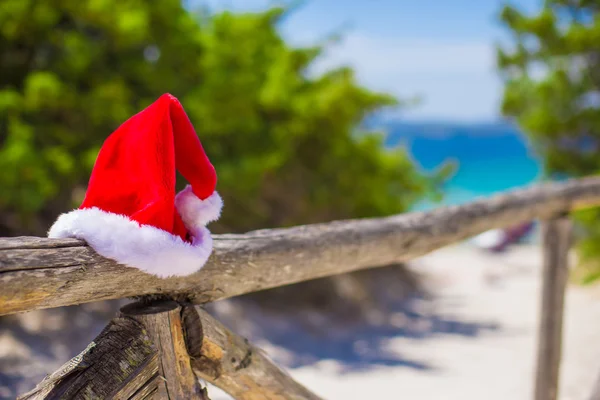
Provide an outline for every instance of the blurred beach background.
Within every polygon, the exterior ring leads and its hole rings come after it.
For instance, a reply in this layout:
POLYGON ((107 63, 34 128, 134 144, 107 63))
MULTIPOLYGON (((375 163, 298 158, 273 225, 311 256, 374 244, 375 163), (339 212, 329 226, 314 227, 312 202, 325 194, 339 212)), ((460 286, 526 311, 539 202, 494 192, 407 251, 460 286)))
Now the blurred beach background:
MULTIPOLYGON (((59 213, 79 205, 95 156, 104 138, 124 120, 167 90, 180 98, 219 174, 219 191, 225 198, 224 218, 213 229, 220 233, 432 209, 459 204, 551 179, 596 173, 597 165, 563 173, 536 146, 525 128, 538 126, 502 106, 505 86, 498 62, 497 45, 510 46, 516 38, 499 19, 506 3, 526 13, 540 13, 544 0, 382 0, 277 2, 258 0, 170 0, 150 6, 134 1, 91 0, 85 5, 65 0, 2 0, 0 10, 0 236, 42 235, 59 213)), ((210 304, 207 309, 238 333, 257 344, 302 383, 326 399, 527 399, 532 397, 539 307, 541 252, 535 230, 501 252, 491 252, 467 241, 435 252, 413 262, 304 283, 210 304)), ((0 317, 0 398, 16 398, 87 346, 127 299, 0 317)), ((573 282, 568 289, 560 400, 587 400, 600 368, 600 293, 596 285, 573 282)), ((212 400, 229 398, 215 387, 208 388, 212 400)), ((581 220, 595 223, 596 213, 581 220)))
MULTIPOLYGON (((456 171, 443 185, 443 205, 456 205, 534 183, 542 178, 541 163, 530 146, 524 134, 513 124, 506 122, 475 123, 445 122, 388 122, 389 136, 386 142, 387 146, 406 145, 413 160, 424 170, 431 172, 450 159, 456 164, 456 171)), ((439 206, 440 202, 424 201, 414 205, 414 210, 427 210, 439 206)))

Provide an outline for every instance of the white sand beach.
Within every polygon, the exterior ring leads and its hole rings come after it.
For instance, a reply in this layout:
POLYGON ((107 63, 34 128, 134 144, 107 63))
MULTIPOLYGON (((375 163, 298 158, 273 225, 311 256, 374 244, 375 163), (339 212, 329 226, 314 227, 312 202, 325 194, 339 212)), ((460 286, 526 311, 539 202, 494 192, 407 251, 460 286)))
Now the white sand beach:
MULTIPOLYGON (((392 361, 395 357, 399 362, 371 366, 367 364, 356 370, 349 370, 341 361, 323 360, 309 366, 290 369, 291 375, 325 399, 364 399, 481 400, 532 399, 539 305, 541 254, 537 245, 517 245, 504 254, 484 253, 467 244, 461 244, 440 250, 410 263, 411 268, 426 276, 425 280, 434 298, 422 303, 423 325, 433 323, 425 316, 435 314, 434 324, 447 326, 438 326, 432 334, 385 337, 379 345, 392 361)), ((583 400, 588 398, 600 368, 600 289, 593 287, 571 286, 567 291, 560 400, 583 400)), ((278 350, 267 343, 261 344, 285 364, 285 354, 278 356, 278 350)), ((227 399, 230 397, 213 388, 210 395, 215 400, 227 399)), ((423 331, 430 331, 431 326, 422 326, 423 331)), ((357 342, 355 348, 360 349, 361 343, 357 342)))

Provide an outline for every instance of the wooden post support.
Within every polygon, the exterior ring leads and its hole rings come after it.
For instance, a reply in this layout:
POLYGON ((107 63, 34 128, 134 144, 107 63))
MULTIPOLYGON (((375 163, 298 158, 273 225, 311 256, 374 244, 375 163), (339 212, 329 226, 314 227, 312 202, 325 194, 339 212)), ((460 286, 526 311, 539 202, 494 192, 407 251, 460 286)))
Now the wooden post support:
POLYGON ((173 301, 161 301, 150 304, 142 302, 133 303, 122 308, 120 313, 82 353, 68 362, 58 371, 46 378, 32 391, 19 398, 23 400, 71 399, 90 398, 134 400, 157 399, 209 400, 206 390, 201 388, 197 378, 202 378, 224 390, 238 400, 319 400, 317 396, 295 381, 284 371, 277 366, 259 349, 253 346, 245 339, 233 333, 198 306, 179 304, 173 301))
POLYGON ((539 329, 536 380, 534 400, 556 400, 558 395, 559 374, 562 348, 562 331, 565 289, 568 277, 568 255, 572 240, 572 223, 568 216, 560 216, 547 221, 543 227, 543 270, 540 325, 539 329))
POLYGON ((248 340, 233 333, 200 307, 189 306, 184 309, 185 330, 189 333, 188 338, 188 347, 192 360, 192 368, 198 376, 224 390, 237 400, 320 400, 318 396, 312 393, 275 364, 258 348, 249 343, 248 340))
POLYGON ((158 372, 159 378, 156 399, 164 400, 171 399, 204 399, 206 396, 191 368, 190 359, 186 345, 181 316, 182 308, 179 304, 173 301, 155 302, 151 305, 146 305, 140 302, 127 305, 121 309, 122 315, 134 319, 144 326, 151 340, 158 349, 158 372))
POLYGON ((206 390, 201 388, 191 368, 190 358, 187 350, 181 317, 182 307, 172 301, 151 304, 135 303, 123 307, 119 316, 113 319, 98 337, 79 355, 68 362, 58 371, 44 379, 34 390, 18 398, 24 400, 59 399, 117 399, 130 400, 153 399, 170 399, 209 400, 206 390))
POLYGON ((57 371, 47 377, 31 391, 19 397, 20 400, 63 399, 86 398, 109 399, 142 399, 151 398, 156 392, 158 376, 158 363, 157 352, 143 326, 132 319, 126 318, 115 318, 109 324, 82 353, 72 359, 57 371))

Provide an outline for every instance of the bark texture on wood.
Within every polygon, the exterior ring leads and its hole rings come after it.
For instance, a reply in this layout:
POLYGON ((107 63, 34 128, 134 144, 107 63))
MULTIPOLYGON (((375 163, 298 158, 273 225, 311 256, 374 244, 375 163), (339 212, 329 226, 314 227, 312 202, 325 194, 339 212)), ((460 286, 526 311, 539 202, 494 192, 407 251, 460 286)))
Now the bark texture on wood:
POLYGON ((572 239, 572 222, 567 216, 548 220, 543 226, 543 273, 542 282, 541 317, 539 329, 537 365, 534 400, 553 400, 557 399, 562 345, 562 331, 565 293, 568 276, 568 256, 572 239))
POLYGON ((186 332, 194 332, 198 334, 200 326, 202 334, 188 338, 188 345, 192 361, 192 368, 198 376, 222 389, 238 400, 316 400, 320 398, 295 381, 283 370, 277 366, 258 348, 252 345, 245 339, 231 332, 204 310, 197 306, 188 310, 190 315, 184 317, 186 332))
POLYGON ((210 382, 241 400, 315 400, 320 399, 294 380, 265 356, 262 351, 230 331, 198 306, 188 305, 183 306, 171 301, 148 304, 138 302, 123 307, 119 316, 111 321, 105 330, 79 355, 67 363, 58 371, 44 379, 35 389, 19 398, 23 400, 60 399, 86 399, 91 398, 136 400, 141 399, 161 399, 210 400, 206 391, 199 386, 198 377, 210 382))
POLYGON ((153 385, 154 391, 144 391, 145 384, 154 380, 158 375, 158 364, 157 353, 147 333, 141 324, 129 318, 115 318, 84 351, 64 365, 61 369, 45 378, 36 388, 18 398, 24 400, 102 398, 137 399, 150 398, 157 386, 153 385), (137 394, 147 394, 141 397, 137 394))
POLYGON ((0 239, 0 315, 43 308, 56 307, 94 301, 152 294, 166 294, 198 303, 203 303, 269 288, 361 269, 406 261, 484 231, 538 218, 544 219, 574 208, 600 204, 600 178, 587 178, 560 183, 541 185, 460 206, 448 207, 425 213, 417 212, 383 218, 341 221, 282 229, 256 231, 241 235, 214 235, 214 253, 202 270, 190 277, 162 279, 120 265, 98 255, 82 241, 32 238, 16 238, 0 239))
POLYGON ((47 377, 32 391, 19 398, 23 400, 58 399, 121 399, 125 400, 164 399, 209 400, 206 390, 201 388, 197 379, 193 372, 186 344, 182 316, 182 308, 175 302, 170 301, 151 304, 133 303, 123 308, 120 315, 111 321, 101 334, 79 355, 68 362, 58 371, 47 377))
POLYGON ((181 315, 182 309, 174 300, 146 305, 142 303, 134 303, 121 308, 122 315, 136 320, 143 326, 158 350, 158 377, 159 375, 156 399, 204 399, 203 391, 191 369, 190 360, 185 341, 181 315))

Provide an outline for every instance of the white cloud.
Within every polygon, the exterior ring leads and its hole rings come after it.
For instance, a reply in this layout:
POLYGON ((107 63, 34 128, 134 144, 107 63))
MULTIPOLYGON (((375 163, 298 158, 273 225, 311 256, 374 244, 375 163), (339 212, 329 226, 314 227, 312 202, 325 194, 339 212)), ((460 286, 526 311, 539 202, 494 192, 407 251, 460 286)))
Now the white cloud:
POLYGON ((342 41, 341 45, 331 48, 328 54, 328 63, 356 63, 376 73, 426 73, 430 72, 437 73, 442 69, 447 72, 478 72, 491 69, 494 65, 493 56, 493 49, 488 42, 472 42, 436 40, 375 38, 359 34, 351 34, 342 41))
POLYGON ((329 68, 341 65, 349 65, 355 69, 359 80, 373 89, 384 90, 401 97, 423 96, 423 102, 417 109, 403 112, 405 116, 416 118, 432 118, 462 120, 479 120, 492 119, 497 115, 498 103, 501 92, 501 86, 495 71, 495 55, 492 43, 480 41, 435 40, 378 38, 356 33, 348 36, 339 44, 329 49, 321 61, 315 65, 314 72, 319 72, 329 68))
MULTIPOLYGON (((432 38, 428 39, 397 36, 396 37, 378 36, 365 32, 353 31, 345 35, 341 43, 331 47, 320 61, 314 65, 313 72, 317 73, 335 66, 348 65, 354 68, 361 83, 371 88, 388 92, 401 98, 420 96, 424 101, 415 109, 402 111, 402 115, 407 118, 466 120, 489 120, 497 118, 502 87, 495 69, 495 53, 491 38, 487 35, 466 40, 452 37, 451 33, 446 37, 432 31, 432 38)), ((324 38, 322 26, 313 26, 306 18, 295 21, 289 21, 281 27, 283 36, 293 45, 311 45, 324 38)), ((275 4, 282 4, 281 0, 206 0, 201 2, 210 6, 215 10, 231 9, 239 11, 256 11, 275 4)), ((193 4, 198 4, 201 0, 188 0, 193 4)), ((334 27, 337 22, 330 22, 334 27)))

